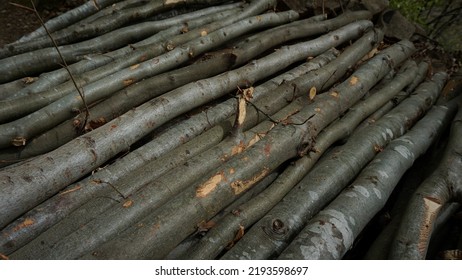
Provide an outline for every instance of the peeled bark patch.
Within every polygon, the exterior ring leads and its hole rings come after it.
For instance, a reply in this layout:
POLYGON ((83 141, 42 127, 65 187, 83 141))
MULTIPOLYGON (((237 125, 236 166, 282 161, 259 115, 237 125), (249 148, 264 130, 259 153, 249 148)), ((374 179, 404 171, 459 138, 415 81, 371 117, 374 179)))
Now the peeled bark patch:
POLYGON ((15 226, 15 231, 18 231, 29 226, 33 225, 36 222, 32 219, 28 218, 26 218, 23 222, 16 227, 15 226))
POLYGON ((205 197, 213 191, 222 181, 226 181, 226 179, 223 172, 221 172, 213 176, 201 185, 197 187, 196 192, 196 197, 203 198, 205 197))
POLYGON ((252 179, 246 180, 237 180, 231 183, 230 185, 235 195, 239 195, 241 193, 245 191, 250 187, 254 185, 259 181, 269 174, 270 170, 271 169, 265 167, 262 171, 251 178, 252 179))

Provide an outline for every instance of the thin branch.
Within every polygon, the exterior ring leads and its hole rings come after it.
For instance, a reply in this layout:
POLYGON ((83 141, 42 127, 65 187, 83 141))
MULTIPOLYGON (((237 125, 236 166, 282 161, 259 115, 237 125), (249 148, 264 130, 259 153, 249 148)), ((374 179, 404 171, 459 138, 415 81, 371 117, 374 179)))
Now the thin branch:
POLYGON ((85 119, 83 124, 80 129, 83 131, 90 116, 89 109, 87 104, 85 100, 85 96, 82 90, 78 85, 67 64, 56 42, 49 31, 34 4, 33 1, 30 1, 32 8, 16 3, 9 2, 10 4, 23 9, 34 12, 36 16, 39 20, 41 25, 45 30, 48 36, 52 42, 59 56, 62 63, 61 66, 66 70, 69 75, 71 80, 75 87, 82 100, 83 104, 85 108, 85 119))

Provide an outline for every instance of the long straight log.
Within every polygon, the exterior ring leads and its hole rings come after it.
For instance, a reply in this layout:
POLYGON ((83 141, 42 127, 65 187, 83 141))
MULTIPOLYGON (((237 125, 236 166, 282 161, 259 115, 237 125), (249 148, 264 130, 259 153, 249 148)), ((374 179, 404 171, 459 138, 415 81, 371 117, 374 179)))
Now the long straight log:
POLYGON ((408 120, 412 122, 418 116, 421 109, 416 110, 403 109, 404 113, 410 115, 404 118, 401 112, 394 117, 398 120, 388 123, 381 119, 359 133, 352 135, 341 151, 332 154, 316 165, 312 171, 277 205, 246 234, 223 258, 237 259, 241 258, 260 259, 270 258, 278 255, 301 228, 306 220, 320 210, 322 206, 335 196, 360 170, 374 155, 374 145, 384 145, 392 138, 404 131, 404 125, 408 120), (335 173, 331 167, 335 165, 335 173), (370 144, 365 144, 365 140, 370 144))
MULTIPOLYGON (((32 52, 9 57, 2 59, 2 64, 0 82, 4 82, 17 77, 28 76, 27 72, 39 71, 47 68, 52 69, 58 68, 60 62, 59 57, 52 48, 47 51, 38 50, 38 52, 43 52, 38 57, 32 52), (45 56, 49 59, 44 60, 45 56)), ((222 23, 223 24, 217 23, 215 27, 210 30, 216 31, 218 29, 233 23, 258 14, 269 9, 271 6, 269 2, 274 2, 274 0, 256 0, 249 5, 245 7, 242 12, 234 15, 234 18, 231 16, 224 19, 222 23)), ((194 34, 188 34, 188 32, 183 37, 189 38, 194 34)), ((173 30, 181 30, 182 26, 177 26, 181 29, 176 28, 173 30)), ((180 45, 185 44, 184 40, 180 45)), ((149 50, 146 50, 149 54, 149 50)), ((201 34, 200 30, 198 33, 201 34)))
MULTIPOLYGON (((79 6, 56 17, 51 19, 45 23, 45 27, 51 32, 61 29, 67 26, 91 15, 108 6, 118 2, 118 0, 98 0, 96 6, 95 3, 97 2, 91 2, 89 1, 79 6)), ((28 34, 23 36, 13 44, 23 43, 47 35, 44 27, 41 27, 36 30, 28 34)), ((6 45, 7 48, 10 45, 6 45)))
MULTIPOLYGON (((48 228, 65 217, 75 209, 90 199, 97 196, 106 189, 108 185, 117 185, 117 181, 140 167, 145 165, 185 142, 189 141, 206 130, 232 116, 236 110, 235 102, 226 101, 216 105, 181 122, 157 136, 154 140, 123 157, 111 165, 75 184, 70 185, 64 190, 62 195, 54 196, 35 208, 19 219, 12 223, 2 231, 2 237, 0 245, 1 251, 8 254, 20 247, 48 228), (26 221, 35 221, 26 227, 20 226, 26 221), (59 211, 53 210, 59 207, 59 211), (77 188, 79 192, 73 191, 77 188)), ((270 92, 285 81, 289 81, 302 74, 321 67, 334 58, 333 52, 328 52, 290 71, 254 88, 253 99, 255 103, 260 99, 270 100, 273 98, 267 98, 267 92, 270 92)), ((332 75, 328 72, 315 74, 319 79, 318 84, 323 84, 326 79, 332 75)), ((343 63, 347 65, 355 63, 348 63, 340 57, 334 62, 339 67, 333 67, 341 72, 346 70, 339 66, 343 63)), ((360 57, 367 51, 355 52, 360 57)), ((367 40, 365 46, 371 43, 367 40)), ((267 107, 263 103, 259 106, 267 107)), ((276 93, 271 96, 280 96, 276 93)), ((354 61, 354 57, 349 59, 354 61)))
MULTIPOLYGON (((412 197, 405 211, 390 250, 389 258, 394 259, 425 259, 435 222, 443 206, 452 201, 462 202, 462 177, 460 171, 462 167, 462 159, 461 155, 462 149, 461 139, 462 131, 462 111, 459 105, 459 111, 453 121, 449 138, 448 146, 446 148, 442 159, 437 169, 421 184, 412 197)), ((459 95, 459 103, 461 98, 459 95)))
MULTIPOLYGON (((90 104, 101 99, 105 98, 114 92, 122 89, 136 82, 148 77, 165 72, 187 61, 223 44, 223 43, 256 29, 277 25, 290 21, 299 16, 293 12, 290 11, 276 14, 272 13, 247 19, 225 27, 200 38, 196 39, 176 48, 165 54, 149 60, 131 66, 92 83, 82 87, 80 91, 84 93, 86 103, 90 104)), ((7 124, 0 125, 1 129, 0 140, 0 147, 4 147, 16 139, 20 138, 27 141, 31 137, 56 125, 69 118, 74 114, 73 111, 82 107, 83 101, 79 93, 77 96, 73 93, 67 95, 35 112, 7 124)))
POLYGON ((138 106, 147 101, 164 93, 191 82, 209 77, 229 70, 234 63, 236 58, 235 54, 223 52, 225 53, 216 53, 206 57, 203 61, 178 69, 141 81, 122 90, 117 92, 107 99, 90 108, 90 118, 86 120, 86 113, 82 113, 75 117, 62 123, 34 138, 25 146, 19 149, 15 147, 2 150, 0 156, 0 167, 9 165, 37 155, 43 154, 61 146, 82 134, 83 132, 92 130, 112 120, 133 108, 138 106))
POLYGON ((352 246, 355 239, 373 217, 385 204, 394 188, 406 170, 413 165, 415 159, 424 153, 432 143, 450 122, 457 110, 457 103, 446 106, 440 106, 432 109, 407 133, 401 137, 394 140, 365 167, 354 181, 327 206, 308 222, 298 235, 282 253, 278 259, 341 259, 347 251, 352 246))
MULTIPOLYGON (((133 194, 119 203, 113 200, 108 200, 99 204, 106 204, 106 211, 98 211, 99 215, 86 214, 84 220, 85 227, 78 227, 66 236, 62 235, 63 231, 69 231, 67 227, 62 228, 58 225, 51 229, 54 233, 51 239, 57 242, 50 244, 50 239, 47 232, 43 238, 43 242, 38 238, 21 249, 18 254, 14 253, 11 257, 16 258, 23 256, 34 259, 74 259, 88 253, 93 249, 109 240, 120 232, 156 209, 174 196, 200 179, 205 175, 225 162, 234 155, 242 152, 249 147, 253 145, 261 138, 261 134, 272 128, 271 124, 264 130, 246 132, 242 138, 232 135, 217 145, 191 159, 164 175, 150 182, 145 183, 139 191, 135 192, 132 184, 128 184, 129 179, 117 185, 117 189, 124 194, 133 194), (86 244, 81 244, 84 239, 86 244), (182 174, 181 178, 177 174, 182 174)), ((307 103, 307 99, 300 99, 299 102, 293 102, 286 106, 290 108, 283 110, 281 118, 287 117, 290 113, 307 103)), ((258 122, 257 116, 252 117, 258 122)))
MULTIPOLYGON (((55 42, 59 45, 67 44, 96 36, 99 34, 103 34, 127 24, 131 21, 140 20, 144 19, 151 15, 186 4, 203 4, 207 5, 220 4, 225 0, 151 0, 138 7, 130 7, 117 13, 102 17, 90 23, 85 23, 77 25, 75 29, 70 32, 66 29, 54 32, 53 37, 55 42)), ((32 53, 31 51, 46 47, 50 47, 53 45, 49 38, 45 37, 20 44, 15 44, 4 47, 0 49, 0 58, 9 57, 22 54, 27 52, 32 53)))
MULTIPOLYGON (((161 45, 157 40, 144 46, 142 42, 133 45, 137 50, 133 50, 127 47, 126 51, 121 50, 120 52, 106 54, 109 56, 118 57, 128 51, 130 55, 124 55, 119 59, 104 66, 83 74, 78 77, 78 84, 83 87, 89 83, 102 79, 126 67, 136 65, 141 61, 152 58, 166 52, 167 50, 183 44, 201 36, 204 32, 209 33, 228 24, 235 22, 254 9, 247 7, 240 13, 216 22, 174 37, 171 34, 161 45)), ((364 19, 369 19, 371 15, 366 11, 357 11, 359 12, 346 13, 336 18, 323 22, 314 24, 311 18, 282 26, 274 29, 262 32, 262 34, 256 36, 269 36, 262 43, 260 47, 256 45, 250 48, 244 44, 250 57, 259 53, 265 50, 264 45, 281 43, 290 38, 294 39, 317 34, 339 28, 355 20, 364 19), (271 32, 275 33, 271 37, 271 32)), ((34 111, 62 97, 75 91, 75 87, 70 81, 58 87, 35 95, 4 102, 0 102, 3 108, 0 112, 0 120, 7 118, 11 119, 34 111)), ((90 64, 92 67, 99 61, 103 62, 109 59, 106 57, 98 57, 90 62, 83 64, 85 65, 90 64)), ((70 69, 79 73, 82 67, 71 65, 70 69)), ((236 66, 246 61, 246 59, 241 61, 236 61, 236 66)), ((63 77, 68 77, 67 72, 59 74, 63 77)), ((191 28, 194 26, 195 22, 190 22, 191 28)), ((174 30, 180 32, 180 27, 174 30)), ((34 86, 39 82, 36 82, 30 86, 34 86)), ((253 40, 260 40, 260 38, 256 38, 253 40)))
POLYGON ((119 183, 108 189, 75 211, 68 217, 11 255, 12 259, 75 259, 115 235, 127 226, 140 219, 146 212, 151 211, 163 203, 176 193, 186 184, 193 182, 212 167, 221 164, 223 154, 230 153, 234 147, 234 140, 221 141, 229 132, 231 124, 224 123, 207 131, 184 145, 183 151, 189 151, 192 145, 205 147, 193 155, 188 155, 188 159, 165 167, 168 160, 173 156, 172 152, 150 163, 155 174, 150 176, 155 180, 150 184, 145 183, 142 190, 137 191, 141 186, 119 183))
POLYGON ((43 156, 23 164, 17 168, 7 168, 0 172, 0 190, 3 194, 0 199, 0 205, 4 205, 8 211, 0 216, 0 225, 3 227, 21 214, 35 206, 55 193, 100 165, 119 152, 126 150, 129 146, 157 127, 176 116, 221 96, 239 86, 243 86, 241 81, 253 82, 284 68, 296 61, 311 56, 315 56, 334 46, 358 36, 371 27, 371 23, 366 20, 351 24, 312 41, 298 44, 280 49, 276 52, 266 57, 233 71, 222 74, 213 79, 199 81, 179 88, 140 106, 103 126, 43 156), (15 187, 16 183, 22 187, 15 187))
MULTIPOLYGON (((182 24, 163 30, 144 40, 104 54, 93 54, 85 56, 82 60, 68 66, 70 71, 78 81, 78 84, 82 86, 111 74, 123 68, 167 52, 167 41, 171 40, 176 41, 181 39, 183 43, 191 40, 200 36, 200 32, 195 32, 197 27, 202 26, 208 30, 213 31, 226 25, 226 22, 230 23, 227 19, 232 15, 238 22, 237 13, 247 14, 241 6, 228 10, 227 6, 223 7, 219 6, 225 11, 213 13, 207 16, 205 11, 199 10, 204 13, 200 18, 186 21, 182 24), (212 22, 220 20, 225 25, 212 24, 212 22), (186 34, 182 34, 185 30, 189 30, 186 34), (98 71, 91 71, 98 68, 98 71)), ((71 83, 63 84, 70 79, 68 72, 64 69, 60 68, 51 72, 41 74, 36 81, 19 91, 10 93, 9 99, 19 98, 25 96, 32 96, 39 95, 45 97, 49 100, 52 100, 52 96, 63 96, 73 90, 71 83), (49 92, 55 87, 60 93, 49 92)), ((215 11, 219 7, 214 7, 215 11)))
POLYGON ((332 124, 320 133, 313 147, 313 151, 309 155, 298 160, 287 168, 277 179, 274 183, 254 199, 234 210, 234 212, 229 214, 216 226, 212 228, 188 254, 186 258, 199 259, 211 259, 216 257, 234 238, 235 231, 242 227, 246 229, 256 222, 273 207, 292 189, 295 184, 299 182, 324 152, 335 142, 347 137, 359 123, 363 119, 383 104, 387 99, 391 99, 399 90, 411 82, 416 72, 416 67, 411 65, 394 80, 389 82, 388 87, 378 91, 364 101, 352 107, 346 115, 340 120, 332 124))
MULTIPOLYGON (((232 203, 225 208, 211 219, 209 221, 205 221, 199 225, 197 231, 184 240, 170 252, 164 259, 168 260, 191 259, 188 257, 184 257, 193 250, 194 246, 201 240, 203 235, 207 233, 217 225, 221 223, 222 220, 226 218, 226 214, 246 203, 260 193, 265 189, 276 179, 279 174, 277 172, 273 172, 258 183, 251 189, 246 192, 240 197, 232 203)), ((239 233, 232 236, 238 239, 239 237, 239 233)))
POLYGON ((220 205, 227 205, 285 161, 297 155, 301 145, 310 141, 311 136, 306 137, 308 133, 315 133, 324 127, 355 102, 363 95, 362 91, 367 90, 371 87, 390 70, 392 64, 382 62, 386 55, 394 61, 399 63, 409 55, 408 51, 413 49, 412 44, 403 42, 403 45, 397 45, 368 62, 369 68, 362 68, 356 72, 354 77, 358 78, 357 83, 351 85, 350 80, 342 84, 345 88, 337 88, 339 95, 334 98, 329 94, 319 95, 318 99, 295 115, 291 117, 289 124, 276 126, 258 142, 241 154, 236 156, 206 177, 198 184, 186 190, 139 222, 145 225, 141 228, 130 227, 117 237, 98 249, 93 257, 102 258, 162 258, 181 241, 195 230, 196 224, 201 220, 208 220, 221 209, 220 205), (180 215, 176 210, 180 205, 187 210, 180 215), (148 229, 155 229, 155 236, 148 234, 148 229), (322 106, 322 116, 318 106, 322 106), (175 237, 168 233, 176 232, 175 237))
MULTIPOLYGON (((137 178, 136 181, 129 178, 137 174, 156 173, 155 166, 142 166, 117 182, 113 181, 105 183, 113 185, 127 197, 141 187, 144 188, 130 197, 130 201, 136 201, 135 207, 127 209, 115 204, 114 200, 99 201, 97 205, 89 204, 90 209, 83 211, 84 219, 77 217, 73 214, 65 220, 80 220, 79 224, 89 222, 84 229, 70 226, 65 221, 63 226, 57 225, 16 253, 11 257, 16 258, 54 258, 74 258, 102 242, 110 236, 130 223, 144 213, 151 211, 174 194, 192 183, 212 168, 217 167, 232 154, 245 148, 245 144, 235 144, 236 139, 223 143, 207 152, 193 159, 183 166, 177 168, 154 182, 155 177, 145 175, 143 179, 137 178), (43 244, 53 244, 53 251, 48 250, 48 245, 43 244), (85 246, 81 246, 81 239, 87 240, 85 246), (104 214, 103 212, 111 206, 115 206, 104 214), (182 174, 182 178, 178 179, 178 174, 182 174), (70 236, 64 237, 67 231, 70 236), (169 185, 168 190, 163 187, 169 185), (104 210, 99 210, 102 206, 104 210), (144 200, 148 199, 149 203, 144 200)), ((267 97, 263 100, 268 100, 266 91, 274 88, 285 80, 290 81, 295 76, 314 68, 322 67, 324 57, 320 59, 316 58, 292 71, 288 74, 284 74, 254 89, 254 97, 267 97)), ((252 106, 248 106, 245 125, 251 126, 264 118, 252 106)), ((2 233, 10 232, 8 239, 14 240, 15 246, 19 243, 17 233, 12 225, 2 233)), ((101 187, 95 187, 94 183, 85 185, 80 183, 77 185, 85 190, 92 189, 101 193, 101 187)), ((258 135, 264 130, 260 129, 247 137, 251 143, 258 139, 258 135)), ((277 109, 273 104, 261 104, 269 114, 277 109)), ((284 118, 296 109, 291 109, 277 118, 284 118)), ((83 194, 80 192, 71 192, 68 194, 83 194)), ((54 206, 48 206, 43 209, 52 209, 54 206)), ((269 125, 265 129, 271 129, 273 125, 269 125)), ((207 123, 214 122, 208 118, 207 123)), ((325 80, 330 76, 323 75, 325 80)), ((321 84, 325 82, 321 80, 317 83, 321 84)), ((65 207, 69 207, 68 199, 65 207)), ((62 205, 59 212, 63 212, 62 205)), ((170 137, 166 140, 171 142, 170 137)), ((273 95, 278 95, 276 91, 273 95)), ((306 98, 301 100, 306 102, 306 98)), ((52 218, 56 219, 56 215, 52 218)))
MULTIPOLYGON (((161 93, 180 85, 178 82, 202 78, 210 72, 215 73, 223 72, 232 66, 239 65, 268 49, 289 40, 309 36, 326 29, 332 29, 356 18, 367 18, 369 13, 361 11, 353 13, 347 13, 337 18, 317 24, 312 24, 313 19, 298 21, 265 31, 249 38, 237 45, 229 54, 229 63, 221 63, 208 58, 202 65, 195 65, 179 70, 159 75, 136 84, 116 93, 90 110, 91 119, 97 122, 100 120, 109 121, 126 111, 161 93), (180 73, 185 73, 185 80, 180 77, 180 73), (194 75, 193 71, 199 72, 194 75), (202 71, 203 67, 207 70, 202 71)), ((82 113, 79 116, 67 121, 35 138, 27 145, 18 151, 16 149, 5 151, 0 159, 6 163, 49 151, 76 137, 80 130, 75 127, 76 122, 83 124, 86 114, 82 113)))

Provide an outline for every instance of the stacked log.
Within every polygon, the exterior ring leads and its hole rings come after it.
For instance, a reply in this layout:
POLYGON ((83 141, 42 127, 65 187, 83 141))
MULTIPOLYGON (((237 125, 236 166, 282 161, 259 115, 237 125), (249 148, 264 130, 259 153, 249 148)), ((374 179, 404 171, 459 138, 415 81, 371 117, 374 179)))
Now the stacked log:
MULTIPOLYGON (((44 24, 42 28, 0 50, 0 254, 7 259, 342 259, 361 237, 362 233, 386 205, 395 199, 392 194, 407 170, 442 138, 454 119, 445 154, 435 174, 424 182, 413 197, 408 195, 404 203, 410 207, 405 214, 392 217, 402 223, 392 231, 396 237, 381 258, 425 258, 432 232, 440 213, 457 212, 460 205, 448 203, 461 200, 460 113, 455 117, 461 102, 458 94, 442 95, 450 73, 444 69, 432 71, 431 63, 410 40, 385 41, 382 29, 373 25, 377 9, 338 10, 323 8, 329 14, 314 14, 315 9, 291 10, 292 5, 277 0, 255 0, 248 3, 216 0, 165 0, 125 1, 92 1, 44 24)), ((370 246, 369 256, 379 258, 372 250, 384 250, 378 243, 370 246)))

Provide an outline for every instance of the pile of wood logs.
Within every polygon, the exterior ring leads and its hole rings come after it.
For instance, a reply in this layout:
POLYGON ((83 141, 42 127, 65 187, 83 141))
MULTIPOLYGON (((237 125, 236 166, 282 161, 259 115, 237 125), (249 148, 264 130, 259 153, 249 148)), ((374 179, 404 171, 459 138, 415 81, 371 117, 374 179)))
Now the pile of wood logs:
MULTIPOLYGON (((431 239, 451 219, 456 219, 462 200, 462 113, 457 113, 461 101, 459 84, 446 69, 436 69, 411 39, 394 40, 385 38, 381 27, 374 24, 380 12, 358 4, 332 8, 322 6, 297 9, 289 1, 253 0, 248 2, 215 0, 162 0, 138 1, 94 0, 49 21, 36 31, 0 49, 0 257, 12 259, 323 259, 362 258, 427 259, 431 239), (402 184, 414 167, 420 172, 414 183, 402 184)), ((459 226, 458 236, 446 252, 461 253, 462 236, 459 226)))

